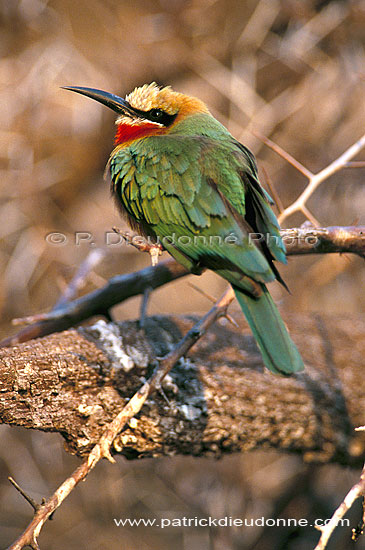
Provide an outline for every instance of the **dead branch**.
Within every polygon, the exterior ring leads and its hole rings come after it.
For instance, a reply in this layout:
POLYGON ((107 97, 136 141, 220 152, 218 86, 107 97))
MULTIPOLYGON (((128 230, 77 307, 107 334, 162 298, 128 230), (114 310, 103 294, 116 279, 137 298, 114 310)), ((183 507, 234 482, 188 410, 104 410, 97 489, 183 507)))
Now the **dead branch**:
MULTIPOLYGON (((364 394, 365 320, 363 316, 332 317, 297 315, 290 318, 289 326, 306 364, 305 373, 294 377, 283 378, 264 371, 260 355, 250 333, 239 315, 240 328, 233 327, 228 322, 214 327, 195 346, 188 359, 181 360, 165 380, 163 390, 167 397, 157 394, 147 401, 136 422, 115 439, 114 450, 128 456, 159 456, 180 453, 218 456, 225 452, 244 451, 263 446, 298 452, 308 461, 335 461, 346 464, 359 464, 364 447, 359 442, 365 435, 353 432, 354 426, 364 425, 364 394)), ((0 350, 0 376, 1 384, 0 417, 2 422, 31 428, 60 432, 66 440, 68 450, 84 457, 98 441, 105 425, 113 419, 151 374, 156 364, 156 358, 168 354, 195 323, 189 318, 157 317, 147 319, 145 331, 138 330, 138 322, 126 322, 119 325, 100 321, 91 327, 68 331, 9 348, 0 350)))
POLYGON ((234 293, 229 290, 202 320, 157 318, 148 319, 144 331, 138 330, 138 323, 128 322, 117 325, 100 321, 92 327, 69 331, 0 350, 0 419, 4 422, 47 431, 58 431, 65 437, 68 450, 86 458, 45 503, 36 506, 35 515, 24 532, 8 550, 20 550, 29 544, 34 550, 39 550, 37 539, 44 523, 103 457, 113 461, 110 448, 128 457, 169 455, 178 453, 211 456, 269 446, 301 454, 305 460, 356 465, 364 449, 364 437, 353 431, 353 426, 364 422, 364 391, 361 373, 363 367, 365 318, 331 319, 318 316, 295 317, 296 325, 292 332, 306 363, 306 373, 289 378, 276 377, 263 369, 261 357, 250 334, 241 327, 221 326, 212 330, 202 339, 204 333, 219 316, 224 316, 234 293), (196 342, 195 350, 188 359, 180 360, 196 342), (151 393, 162 384, 161 395, 151 393), (166 376, 179 359, 170 376, 166 376))
POLYGON ((163 251, 163 246, 159 243, 155 243, 149 242, 145 238, 138 235, 132 235, 127 231, 123 231, 116 227, 112 227, 113 231, 120 235, 126 243, 134 247, 138 250, 142 252, 149 252, 151 260, 151 265, 154 266, 158 264, 159 257, 163 251))
POLYGON ((117 276, 110 279, 105 286, 78 299, 71 302, 65 302, 54 308, 49 313, 41 314, 40 321, 38 314, 35 318, 36 322, 24 328, 15 335, 0 342, 0 347, 10 346, 49 334, 62 331, 94 316, 105 316, 109 319, 109 309, 129 298, 143 293, 147 288, 154 289, 188 274, 186 269, 172 259, 165 262, 161 262, 158 266, 152 266, 131 274, 117 276))
MULTIPOLYGON (((157 342, 152 343, 149 339, 150 321, 142 331, 134 327, 133 338, 133 346, 123 343, 124 332, 119 332, 115 325, 100 322, 92 327, 68 333, 92 337, 97 347, 107 358, 109 373, 103 377, 103 367, 99 373, 105 380, 98 381, 92 392, 94 398, 102 400, 98 403, 93 403, 89 395, 85 396, 83 388, 77 391, 75 383, 71 384, 72 390, 76 390, 75 396, 66 391, 67 402, 60 402, 58 398, 64 398, 64 392, 57 388, 50 389, 50 380, 54 377, 56 381, 66 379, 68 388, 70 383, 70 372, 65 377, 53 371, 53 365, 66 364, 68 371, 74 369, 74 357, 76 356, 84 361, 88 354, 72 347, 65 350, 62 339, 67 333, 62 333, 55 341, 57 360, 53 356, 55 352, 46 337, 47 353, 40 354, 32 348, 44 340, 37 340, 27 346, 23 344, 26 350, 26 361, 22 362, 22 345, 4 351, 4 356, 0 356, 0 378, 5 380, 5 387, 0 389, 5 399, 0 401, 0 420, 11 423, 17 423, 16 416, 21 409, 21 425, 46 430, 59 431, 64 436, 71 451, 86 457, 82 463, 61 485, 48 500, 41 504, 33 504, 36 513, 27 528, 9 550, 20 550, 29 544, 34 550, 40 549, 37 540, 43 525, 81 480, 85 479, 101 458, 107 458, 112 462, 111 445, 116 452, 128 453, 155 456, 159 453, 154 446, 155 440, 161 448, 161 442, 156 435, 160 435, 160 419, 143 427, 143 437, 148 439, 148 450, 141 452, 133 446, 139 441, 133 433, 131 438, 132 448, 129 444, 129 428, 135 432, 141 425, 136 417, 144 406, 149 406, 148 399, 155 390, 161 388, 161 384, 174 365, 180 360, 201 337, 217 318, 227 315, 226 309, 235 295, 230 288, 202 320, 190 327, 185 337, 178 339, 170 351, 164 349, 165 358, 158 363, 156 351, 157 342), (114 390, 114 373, 122 370, 125 374, 122 387, 125 392, 128 388, 128 395, 124 394, 122 402, 112 416, 112 420, 102 418, 107 397, 100 388, 114 390), (86 427, 77 422, 74 413, 83 424, 83 416, 97 421, 94 435, 95 441, 89 437, 84 437, 87 433, 86 427), (49 409, 54 403, 56 407, 52 412, 68 421, 72 418, 72 428, 77 432, 72 434, 63 426, 59 419, 55 420, 49 409), (38 379, 42 388, 44 383, 43 372, 44 367, 52 377, 46 377, 47 396, 40 397, 40 391, 36 388, 38 379), (24 423, 24 410, 25 396, 37 396, 37 402, 25 405, 32 412, 24 423), (16 378, 11 379, 11 388, 6 388, 9 377, 7 371, 3 379, 1 370, 3 364, 7 369, 11 364, 11 369, 16 378), (139 348, 144 337, 147 351, 141 364, 141 354, 139 348), (47 419, 53 427, 45 426, 40 419, 42 411, 46 411, 47 419), (8 403, 7 394, 15 391, 22 396, 20 400, 11 395, 8 403), (145 382, 145 378, 157 360, 158 366, 145 382), (143 367, 141 372, 131 374, 135 367, 143 367), (34 352, 34 362, 29 359, 29 351, 31 356, 34 352), (14 368, 14 363, 18 363, 20 358, 19 369, 14 368), (73 415, 70 406, 72 402, 75 410, 73 415), (138 358, 137 363, 135 359, 136 350, 138 358), (19 401, 23 405, 18 409, 19 401), (108 383, 113 380, 111 387, 108 383), (81 431, 82 437, 78 436, 81 431), (70 362, 68 355, 72 358, 70 362), (50 352, 51 356, 46 355, 50 352)), ((328 252, 346 251, 364 255, 364 233, 362 228, 315 228, 304 226, 284 235, 284 240, 290 239, 289 253, 328 252)), ((34 318, 37 322, 20 333, 10 343, 14 343, 18 339, 34 335, 37 329, 41 334, 45 323, 53 323, 53 330, 59 330, 65 322, 70 322, 70 311, 80 315, 80 308, 74 307, 76 303, 84 300, 86 315, 90 317, 90 311, 108 316, 111 305, 118 302, 100 301, 100 296, 112 287, 110 283, 102 290, 70 303, 65 299, 58 302, 50 314, 34 318), (95 309, 95 302, 102 303, 103 310, 95 309)), ((174 271, 175 262, 167 262, 169 276, 159 277, 153 286, 150 281, 156 274, 157 266, 153 266, 152 271, 143 270, 142 281, 134 273, 134 286, 130 289, 130 276, 123 276, 121 288, 127 282, 127 297, 135 294, 137 288, 140 293, 188 273, 177 264, 174 271)), ((221 447, 217 445, 217 438, 214 433, 213 443, 204 437, 204 444, 196 454, 213 453, 231 452, 235 450, 243 450, 245 446, 239 445, 236 449, 236 444, 241 441, 240 434, 231 434, 232 418, 238 417, 238 410, 229 413, 230 424, 225 429, 224 437, 220 436, 221 447)), ((183 402, 180 411, 187 420, 194 420, 194 426, 198 418, 208 416, 206 406, 194 396, 193 404, 183 402)), ((358 452, 353 453, 348 447, 339 449, 334 444, 334 450, 325 460, 343 461, 343 454, 347 454, 346 463, 356 463, 358 452)), ((177 446, 186 444, 182 435, 181 425, 183 421, 180 417, 179 424, 169 428, 169 440, 172 433, 180 435, 175 442, 177 446)), ((290 444, 280 442, 279 447, 302 452, 304 457, 317 456, 313 448, 310 452, 296 447, 290 440, 290 444)), ((167 392, 173 390, 175 401, 180 397, 185 398, 172 376, 167 385, 167 392)), ((351 418, 341 415, 345 420, 340 431, 337 426, 332 435, 348 432, 351 425, 351 418)), ((338 408, 338 396, 342 404, 346 401, 341 391, 337 396, 333 393, 333 407, 338 408)), ((227 401, 231 402, 233 395, 228 392, 218 398, 219 403, 227 401)), ((90 357, 86 359, 87 371, 91 363, 95 366, 100 361, 92 356, 92 352, 90 357)), ((168 400, 168 407, 176 419, 178 410, 176 403, 172 408, 172 402, 168 400)), ((254 443, 249 448, 261 445, 262 441, 257 441, 257 433, 263 433, 260 426, 260 431, 253 434, 254 443)), ((83 269, 81 275, 76 277, 72 286, 74 295, 79 279, 83 280, 83 269)), ((273 434, 264 430, 266 442, 276 438, 273 434)), ((157 335, 159 347, 161 345, 161 324, 158 323, 157 335)), ((250 413, 250 418, 258 418, 255 399, 250 400, 255 403, 255 411, 250 413)), ((199 432, 206 431, 200 421, 196 424, 199 432)), ((76 366, 76 377, 79 383, 80 364, 76 366)), ((275 417, 272 421, 272 426, 277 426, 279 420, 275 417)), ((190 427, 187 432, 190 449, 191 445, 190 427)), ((88 375, 86 386, 91 387, 88 375)), ((272 387, 270 387, 270 406, 271 404, 272 387)), ((332 406, 326 403, 327 412, 332 406)), ((187 452, 174 449, 172 452, 187 452)), ((232 388, 241 387, 235 383, 232 388)), ((207 395, 203 387, 202 395, 207 395)), ((329 443, 324 437, 327 448, 329 443)), ((117 404, 117 400, 113 398, 113 403, 117 404)), ((291 416, 291 417, 295 424, 295 416, 291 416)), ((165 419, 164 410, 161 418, 165 419)), ((20 492, 24 493, 21 488, 17 487, 20 492)), ((288 402, 284 408, 288 410, 288 402)), ((265 421, 267 416, 265 405, 265 421)), ((161 410, 156 413, 161 416, 161 410)), ((308 413, 302 416, 308 418, 308 413)), ((114 293, 113 300, 117 299, 114 293)), ((238 343, 237 350, 241 349, 238 343)), ((244 438, 246 443, 249 438, 244 438)), ((302 377, 298 376, 298 382, 302 377)), ((282 406, 281 401, 278 406, 282 406)), ((30 497, 25 497, 30 501, 30 497)))
POLYGON ((253 132, 257 137, 294 167, 309 180, 307 186, 298 198, 290 205, 280 212, 278 219, 280 225, 287 218, 296 212, 302 212, 311 223, 315 226, 321 225, 318 221, 308 209, 306 204, 308 200, 319 186, 332 175, 345 168, 358 167, 363 167, 363 162, 352 163, 350 162, 365 146, 365 134, 362 136, 341 155, 318 173, 314 173, 309 170, 287 152, 278 145, 268 138, 255 130, 253 132))
MULTIPOLYGON (((49 334, 65 330, 82 322, 94 316, 106 316, 109 320, 109 309, 129 298, 149 291, 189 274, 187 270, 175 261, 171 259, 156 266, 149 267, 135 273, 113 277, 104 287, 70 302, 63 300, 59 303, 49 312, 30 317, 23 320, 32 323, 13 336, 5 339, 0 343, 0 347, 10 346, 49 334)), ((286 246, 288 256, 295 255, 325 253, 355 253, 365 258, 365 226, 360 226, 317 228, 303 224, 302 228, 282 229, 281 235, 286 246)), ((263 237, 255 233, 254 240, 259 241, 263 237)), ((149 252, 149 248, 142 244, 142 249, 149 252)), ((136 241, 132 246, 136 246, 141 241, 136 241)))
POLYGON ((26 545, 30 546, 35 550, 39 550, 37 539, 43 526, 46 521, 62 503, 79 482, 85 479, 101 458, 106 458, 115 463, 110 451, 111 446, 117 435, 134 416, 139 413, 147 399, 156 389, 160 388, 163 380, 176 363, 205 333, 218 317, 224 316, 229 305, 234 298, 234 291, 230 287, 221 298, 206 315, 191 328, 186 335, 159 363, 154 373, 138 390, 113 420, 109 423, 96 444, 83 462, 61 485, 49 499, 41 505, 36 505, 13 480, 12 482, 25 498, 31 503, 35 510, 35 514, 33 519, 25 530, 9 550, 22 550, 26 545))
POLYGON ((330 164, 322 170, 316 174, 314 174, 310 177, 308 186, 293 204, 286 208, 284 212, 279 217, 279 223, 292 214, 297 211, 300 210, 307 215, 306 203, 309 198, 323 181, 324 181, 337 172, 345 167, 347 163, 365 147, 365 133, 361 138, 350 147, 346 151, 330 164))
POLYGON ((318 254, 331 253, 353 253, 365 258, 365 226, 351 226, 347 227, 335 226, 325 228, 315 227, 303 223, 303 226, 299 228, 282 230, 283 239, 286 246, 288 255, 298 255, 318 253, 318 254))
MULTIPOLYGON (((329 522, 322 526, 315 526, 321 532, 321 536, 315 549, 316 550, 325 550, 332 534, 339 522, 350 509, 356 500, 361 497, 365 498, 365 466, 364 466, 359 480, 350 490, 334 513, 329 522)), ((359 537, 363 532, 365 519, 365 509, 364 507, 363 517, 358 527, 352 530, 352 540, 357 541, 359 537)))

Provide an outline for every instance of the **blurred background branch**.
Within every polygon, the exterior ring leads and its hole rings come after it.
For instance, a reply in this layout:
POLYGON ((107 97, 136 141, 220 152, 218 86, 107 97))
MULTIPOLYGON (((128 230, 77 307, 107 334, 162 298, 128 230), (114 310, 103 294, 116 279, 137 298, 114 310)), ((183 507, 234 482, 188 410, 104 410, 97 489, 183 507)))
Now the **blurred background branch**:
MULTIPOLYGON (((0 91, 3 108, 0 113, 1 167, 0 290, 1 334, 8 334, 9 320, 51 309, 93 247, 105 248, 105 234, 121 222, 109 198, 108 184, 102 182, 103 170, 113 142, 113 117, 104 109, 59 90, 62 85, 85 85, 124 94, 136 86, 153 80, 202 99, 231 132, 256 153, 262 174, 265 169, 285 207, 293 203, 306 188, 308 180, 261 142, 251 131, 261 132, 315 174, 349 148, 364 132, 365 7, 363 0, 90 0, 3 0, 0 4, 0 91), (92 235, 76 244, 77 231, 92 235), (46 238, 51 233, 60 235, 59 243, 46 238)), ((58 535, 70 550, 129 547, 189 550, 235 548, 289 550, 314 547, 319 535, 312 528, 252 528, 244 530, 182 530, 166 533, 141 528, 118 530, 110 519, 115 515, 160 516, 165 509, 181 515, 284 516, 329 517, 359 474, 333 467, 309 468, 296 458, 267 452, 228 458, 221 462, 187 459, 144 461, 132 465, 121 462, 113 469, 104 464, 81 489, 65 513, 65 522, 51 522, 43 536, 44 545, 51 548, 58 535)), ((29 515, 5 480, 10 473, 36 496, 46 494, 74 463, 55 436, 1 428, 0 482, 0 547, 7 546, 29 515)), ((335 254, 297 258, 281 271, 291 290, 290 296, 275 288, 274 296, 284 309, 295 314, 317 310, 329 313, 359 315, 364 311, 363 262, 359 257, 335 254)), ((323 227, 364 224, 364 151, 350 169, 336 173, 320 185, 308 201, 307 208, 323 227)), ((149 313, 203 313, 207 308, 206 298, 191 290, 188 276, 151 294, 149 313)), ((134 272, 147 265, 148 259, 130 247, 108 245, 108 261, 100 262, 87 278, 83 293, 101 288, 113 275, 134 272)), ((139 297, 134 297, 115 308, 114 315, 119 321, 139 316, 139 297)), ((223 291, 220 279, 206 272, 202 286, 216 297, 223 291)), ((332 543, 336 550, 348 549, 348 532, 337 528, 332 543)), ((298 211, 290 218, 290 226, 300 227, 306 217, 298 211)), ((351 512, 356 525, 360 509, 351 512)))

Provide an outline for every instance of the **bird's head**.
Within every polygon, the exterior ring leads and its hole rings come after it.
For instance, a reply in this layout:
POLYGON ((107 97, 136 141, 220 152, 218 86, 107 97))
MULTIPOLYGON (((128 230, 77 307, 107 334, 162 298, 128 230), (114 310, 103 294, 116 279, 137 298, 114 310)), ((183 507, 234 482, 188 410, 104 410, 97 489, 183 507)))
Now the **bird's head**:
POLYGON ((160 87, 154 83, 136 88, 124 98, 96 89, 80 87, 63 87, 89 97, 107 106, 119 114, 116 121, 117 129, 115 140, 116 144, 127 144, 139 138, 154 135, 166 134, 179 122, 194 114, 201 113, 209 113, 205 104, 196 98, 173 91, 171 87, 160 87))

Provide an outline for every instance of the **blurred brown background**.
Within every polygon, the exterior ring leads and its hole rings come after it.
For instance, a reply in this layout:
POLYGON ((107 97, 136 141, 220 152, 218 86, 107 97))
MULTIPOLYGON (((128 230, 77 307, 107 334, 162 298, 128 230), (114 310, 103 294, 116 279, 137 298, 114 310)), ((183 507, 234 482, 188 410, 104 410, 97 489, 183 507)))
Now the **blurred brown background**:
MULTIPOLYGON (((1 337, 11 334, 10 319, 50 309, 91 249, 89 241, 76 246, 75 232, 91 232, 96 246, 104 247, 104 233, 121 224, 102 174, 113 144, 114 114, 95 102, 60 89, 64 85, 80 85, 104 89, 122 95, 141 84, 154 81, 203 99, 216 117, 257 154, 261 175, 265 169, 286 206, 306 187, 306 179, 264 145, 250 131, 255 128, 270 137, 310 169, 318 172, 365 133, 365 1, 265 0, 57 0, 0 0, 1 169, 0 284, 1 337), (63 244, 50 243, 51 233, 65 235, 63 244)), ((115 528, 112 517, 208 516, 261 517, 327 517, 359 474, 334 467, 305 467, 298 458, 261 452, 248 456, 229 457, 217 463, 186 458, 101 465, 59 510, 40 538, 41 548, 204 549, 305 549, 313 547, 318 536, 314 528, 181 529, 172 530, 115 528)), ((38 499, 50 493, 78 461, 64 454, 60 437, 2 427, 0 455, 0 548, 11 542, 32 513, 5 479, 11 474, 38 499)), ((365 304, 363 263, 357 258, 337 255, 313 258, 292 258, 282 273, 293 295, 271 288, 282 307, 296 311, 362 312, 365 304)), ((323 184, 307 204, 322 225, 347 225, 364 222, 364 169, 346 169, 323 184)), ((152 294, 149 313, 206 312, 209 302, 189 286, 188 277, 152 294)), ((150 259, 126 246, 109 246, 106 258, 88 278, 84 292, 100 286, 111 276, 145 267, 150 259)), ((211 273, 190 280, 217 297, 226 284, 211 273)), ((133 299, 113 310, 117 319, 137 318, 140 299, 133 299)), ((341 528, 329 548, 350 548, 349 529, 341 528)), ((304 220, 299 214, 285 221, 287 227, 301 224, 304 220)), ((359 508, 352 514, 354 526, 360 514, 359 508)))

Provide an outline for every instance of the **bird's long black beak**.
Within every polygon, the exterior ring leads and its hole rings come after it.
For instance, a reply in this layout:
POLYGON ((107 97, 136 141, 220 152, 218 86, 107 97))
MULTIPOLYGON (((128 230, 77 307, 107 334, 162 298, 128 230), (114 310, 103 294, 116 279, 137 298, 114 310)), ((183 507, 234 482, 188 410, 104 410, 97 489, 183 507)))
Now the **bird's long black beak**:
POLYGON ((72 91, 73 91, 91 98, 105 105, 110 108, 114 111, 119 114, 126 114, 134 117, 138 116, 137 110, 133 109, 129 103, 124 99, 118 96, 105 91, 100 90, 91 88, 83 87, 69 86, 65 86, 61 88, 72 91))

